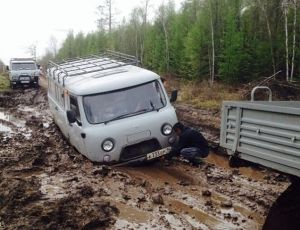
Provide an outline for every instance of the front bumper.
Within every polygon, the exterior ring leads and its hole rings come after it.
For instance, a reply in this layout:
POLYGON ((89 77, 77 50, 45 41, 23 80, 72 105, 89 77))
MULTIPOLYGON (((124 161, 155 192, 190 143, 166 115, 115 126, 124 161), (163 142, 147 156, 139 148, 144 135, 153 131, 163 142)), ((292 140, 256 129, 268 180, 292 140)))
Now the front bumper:
POLYGON ((116 166, 131 165, 136 164, 153 161, 161 157, 165 156, 169 154, 171 150, 171 147, 167 147, 153 152, 151 152, 145 155, 137 157, 138 158, 131 159, 121 163, 114 165, 116 166))
POLYGON ((24 77, 20 76, 18 79, 14 79, 10 82, 14 85, 20 85, 33 84, 37 84, 38 82, 39 77, 36 77, 38 76, 31 78, 33 77, 24 77))

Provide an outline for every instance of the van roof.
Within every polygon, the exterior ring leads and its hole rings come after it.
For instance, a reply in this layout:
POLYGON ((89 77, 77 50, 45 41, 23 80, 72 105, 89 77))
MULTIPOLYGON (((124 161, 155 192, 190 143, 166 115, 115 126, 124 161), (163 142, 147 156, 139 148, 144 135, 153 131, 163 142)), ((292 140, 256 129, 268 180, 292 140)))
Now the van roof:
POLYGON ((95 55, 92 57, 82 58, 78 58, 74 60, 66 61, 57 64, 52 62, 50 64, 51 66, 48 71, 48 76, 59 84, 65 87, 69 91, 77 95, 87 95, 111 91, 138 85, 158 79, 159 79, 159 76, 153 72, 136 66, 139 62, 134 58, 133 60, 132 56, 127 55, 122 57, 113 55, 109 55, 95 55))

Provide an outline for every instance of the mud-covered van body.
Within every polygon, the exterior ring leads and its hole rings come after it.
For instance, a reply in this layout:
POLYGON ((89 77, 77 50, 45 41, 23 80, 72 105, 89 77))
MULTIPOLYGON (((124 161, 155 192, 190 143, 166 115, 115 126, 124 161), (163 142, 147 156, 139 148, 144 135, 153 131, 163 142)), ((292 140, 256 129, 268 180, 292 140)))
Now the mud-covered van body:
POLYGON ((10 84, 11 88, 14 88, 19 85, 31 85, 37 87, 38 85, 38 81, 40 72, 36 63, 32 58, 14 58, 10 60, 9 73, 10 84))
POLYGON ((164 151, 175 139, 171 128, 177 121, 175 110, 171 104, 160 78, 157 74, 137 66, 137 61, 133 57, 123 54, 112 52, 107 52, 100 55, 58 63, 51 63, 48 73, 48 97, 50 108, 56 123, 64 135, 78 151, 91 160, 97 162, 108 162, 108 163, 129 161, 138 158, 150 159, 162 155, 164 151))

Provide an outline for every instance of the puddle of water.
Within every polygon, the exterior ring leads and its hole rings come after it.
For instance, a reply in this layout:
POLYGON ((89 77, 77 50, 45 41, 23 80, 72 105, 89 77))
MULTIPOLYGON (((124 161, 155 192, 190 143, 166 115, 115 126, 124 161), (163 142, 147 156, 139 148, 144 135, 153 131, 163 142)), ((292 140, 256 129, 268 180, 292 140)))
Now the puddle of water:
POLYGON ((147 223, 143 223, 135 224, 137 223, 132 223, 124 219, 117 219, 116 223, 115 223, 113 228, 111 229, 115 229, 119 230, 122 229, 126 230, 130 229, 141 230, 149 229, 154 230, 168 230, 162 226, 158 226, 158 225, 154 223, 155 224, 147 223))
POLYGON ((13 130, 9 127, 4 125, 5 124, 0 123, 0 134, 1 132, 6 133, 11 133, 12 131, 13 130))
POLYGON ((260 227, 264 224, 265 218, 263 216, 256 212, 251 211, 243 207, 239 206, 236 206, 235 204, 234 208, 236 211, 241 213, 245 216, 247 217, 251 216, 255 221, 256 223, 257 221, 258 225, 262 225, 260 227))
POLYGON ((27 122, 21 119, 17 118, 1 109, 0 110, 0 120, 1 120, 12 123, 15 126, 19 128, 24 127, 25 127, 25 123, 27 122))
POLYGON ((63 178, 59 177, 49 177, 49 175, 45 174, 41 174, 40 177, 41 181, 41 185, 40 190, 43 195, 47 198, 52 199, 60 199, 66 196, 67 195, 64 190, 63 185, 64 185, 63 181, 64 182, 63 178))
POLYGON ((142 223, 146 223, 150 220, 152 219, 152 215, 139 209, 117 202, 112 201, 113 205, 114 203, 120 211, 119 217, 132 223, 132 222, 137 224, 142 223))
POLYGON ((173 199, 167 200, 167 205, 170 207, 168 208, 175 211, 178 213, 184 213, 189 216, 194 216, 196 220, 197 219, 199 223, 202 223, 209 227, 213 229, 215 229, 214 227, 221 223, 218 219, 212 216, 211 216, 203 211, 191 207, 186 204, 185 204, 180 201, 173 199))
POLYGON ((6 111, 4 109, 0 108, 0 132, 5 134, 7 137, 11 137, 11 135, 17 132, 22 134, 26 139, 30 139, 32 131, 30 129, 26 128, 26 121, 16 117, 12 115, 6 111))
POLYGON ((197 220, 192 218, 191 216, 187 215, 183 215, 183 216, 189 223, 190 224, 192 225, 194 229, 209 230, 210 230, 207 226, 203 224, 198 222, 197 220))
POLYGON ((186 181, 190 183, 191 184, 200 184, 200 182, 193 177, 186 174, 183 174, 181 170, 179 169, 168 167, 163 167, 160 165, 151 165, 153 166, 148 166, 129 168, 130 167, 121 169, 133 177, 145 179, 150 182, 157 185, 168 183, 176 184, 181 181, 186 181))
MULTIPOLYGON (((207 158, 206 159, 207 162, 226 169, 230 170, 233 168, 230 168, 228 158, 224 156, 217 154, 211 152, 207 158)), ((245 176, 251 178, 255 180, 263 180, 266 174, 265 173, 260 171, 257 169, 250 167, 240 167, 239 170, 240 173, 245 176)))
MULTIPOLYGON (((227 221, 220 216, 215 217, 215 216, 209 214, 202 210, 197 207, 192 207, 178 200, 174 199, 167 199, 167 205, 169 205, 169 209, 181 214, 184 214, 185 219, 192 225, 196 227, 196 226, 202 229, 214 229, 219 230, 238 229, 238 226, 232 223, 227 221)), ((243 226, 246 229, 260 229, 262 224, 264 220, 257 215, 253 215, 250 211, 246 210, 241 207, 237 208, 235 207, 231 209, 221 209, 221 215, 226 213, 227 214, 229 213, 232 217, 237 216, 240 221, 243 217, 248 220, 243 226), (253 221, 249 221, 248 218, 246 218, 251 215, 255 220, 259 220, 259 223, 253 221)))

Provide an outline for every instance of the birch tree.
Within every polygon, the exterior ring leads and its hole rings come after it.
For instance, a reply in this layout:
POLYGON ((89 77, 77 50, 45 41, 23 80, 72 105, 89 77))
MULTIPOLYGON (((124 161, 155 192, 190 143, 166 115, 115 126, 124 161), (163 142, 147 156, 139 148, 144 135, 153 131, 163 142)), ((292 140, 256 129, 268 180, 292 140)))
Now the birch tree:
POLYGON ((113 15, 114 13, 112 10, 112 0, 102 0, 101 4, 97 7, 97 9, 99 17, 97 21, 97 25, 99 30, 101 31, 105 31, 107 27, 110 35, 112 31, 113 15))
POLYGON ((286 69, 286 80, 289 81, 289 47, 288 43, 289 43, 288 24, 288 0, 283 0, 282 3, 282 7, 284 16, 284 20, 285 38, 285 49, 286 55, 285 53, 286 69))
POLYGON ((52 35, 51 34, 49 41, 49 52, 51 52, 55 58, 56 54, 57 56, 57 39, 52 35))
POLYGON ((291 69, 290 80, 293 81, 294 70, 295 56, 296 39, 296 33, 297 17, 297 0, 293 0, 294 15, 293 28, 293 41, 292 52, 291 69))
POLYGON ((268 35, 269 40, 270 44, 270 48, 272 63, 273 70, 273 74, 277 73, 276 72, 276 67, 274 53, 273 41, 272 37, 272 33, 269 19, 264 3, 263 4, 261 0, 258 0, 259 5, 263 13, 266 23, 268 35))
POLYGON ((142 34, 141 45, 141 49, 140 60, 142 64, 143 62, 144 57, 145 43, 145 39, 147 31, 148 15, 148 10, 150 2, 150 0, 145 0, 143 9, 142 10, 143 23, 142 28, 142 34))
POLYGON ((211 42, 212 50, 211 71, 211 84, 212 86, 214 82, 215 68, 215 49, 214 32, 213 16, 212 5, 212 0, 210 0, 210 17, 211 33, 211 42))
POLYGON ((165 5, 161 5, 159 11, 160 15, 159 16, 162 26, 165 40, 165 56, 166 66, 166 70, 169 71, 170 56, 169 49, 169 40, 167 28, 167 12, 166 7, 165 5))

